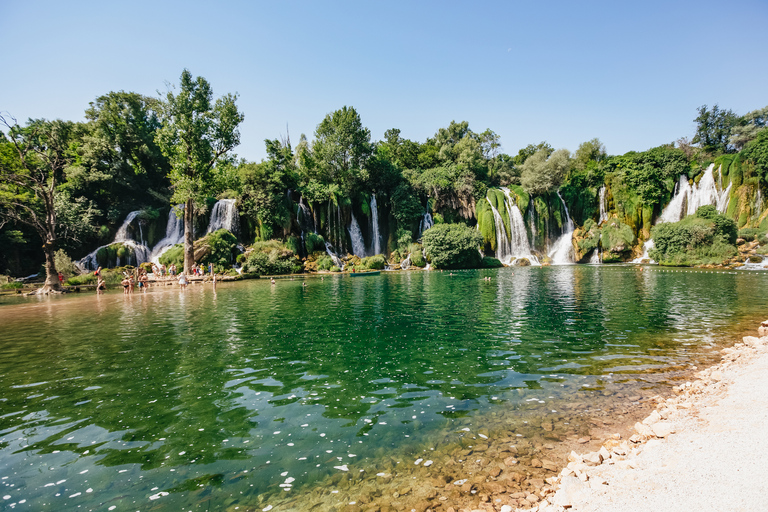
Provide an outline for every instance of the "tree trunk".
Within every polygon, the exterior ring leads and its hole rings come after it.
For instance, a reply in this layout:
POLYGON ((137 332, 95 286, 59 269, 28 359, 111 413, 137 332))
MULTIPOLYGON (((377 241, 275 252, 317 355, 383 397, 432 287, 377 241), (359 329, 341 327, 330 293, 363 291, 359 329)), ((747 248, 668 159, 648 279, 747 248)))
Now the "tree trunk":
POLYGON ((37 294, 60 293, 64 291, 58 278, 58 273, 55 265, 54 246, 53 242, 47 240, 43 246, 45 257, 46 278, 44 286, 35 292, 37 294))
POLYGON ((193 203, 192 199, 188 199, 185 204, 184 213, 184 223, 185 227, 184 242, 184 271, 188 276, 192 274, 192 267, 194 264, 194 248, 193 203))

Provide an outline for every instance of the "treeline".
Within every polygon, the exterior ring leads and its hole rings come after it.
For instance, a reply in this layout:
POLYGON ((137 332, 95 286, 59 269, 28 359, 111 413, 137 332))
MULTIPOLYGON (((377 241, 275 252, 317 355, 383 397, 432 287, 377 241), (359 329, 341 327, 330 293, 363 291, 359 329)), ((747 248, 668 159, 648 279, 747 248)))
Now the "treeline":
MULTIPOLYGON (((599 217, 599 189, 608 187, 607 204, 620 229, 631 229, 633 243, 649 238, 651 225, 671 197, 681 174, 695 180, 710 161, 726 158, 742 183, 752 183, 759 190, 768 184, 768 107, 740 117, 717 106, 700 108, 695 137, 644 151, 610 157, 598 138, 583 143, 572 153, 544 142, 528 145, 513 155, 503 153, 499 136, 491 130, 473 131, 466 122, 451 122, 422 143, 403 138, 399 129, 387 129, 382 140, 374 140, 355 108, 344 107, 325 116, 316 127, 311 141, 303 134, 294 145, 288 136, 265 141, 267 158, 259 163, 238 159, 232 151, 239 142, 238 125, 243 119, 233 94, 214 99, 209 83, 184 71, 177 92, 158 99, 124 91, 107 93, 88 105, 85 122, 30 120, 21 126, 6 114, 4 135, 0 135, 0 272, 16 275, 37 272, 47 249, 64 249, 71 258, 79 258, 97 246, 110 242, 126 213, 142 209, 142 221, 151 222, 167 212, 171 204, 184 203, 191 220, 205 216, 217 198, 236 198, 241 218, 241 240, 248 244, 276 239, 287 243, 303 256, 329 242, 340 252, 351 252, 350 223, 357 220, 366 243, 373 248, 372 208, 377 207, 382 254, 405 256, 420 238, 426 213, 436 223, 476 225, 490 188, 514 187, 543 228, 529 234, 542 240, 562 227, 561 197, 578 227, 599 217), (315 232, 321 238, 308 248, 301 234, 315 232), (45 216, 54 223, 45 228, 45 216)), ((491 253, 494 245, 487 227, 482 244, 491 253)), ((190 238, 202 234, 191 229, 190 238)))

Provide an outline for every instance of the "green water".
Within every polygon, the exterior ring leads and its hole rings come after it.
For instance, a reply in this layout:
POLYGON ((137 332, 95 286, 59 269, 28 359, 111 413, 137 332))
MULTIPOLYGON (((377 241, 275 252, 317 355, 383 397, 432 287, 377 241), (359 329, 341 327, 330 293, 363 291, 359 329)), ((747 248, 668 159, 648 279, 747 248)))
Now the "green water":
POLYGON ((47 298, 2 299, 0 316, 0 510, 192 510, 252 510, 282 496, 301 495, 341 471, 375 473, 381 460, 421 451, 460 425, 480 429, 491 415, 513 409, 523 415, 527 401, 553 409, 570 400, 577 389, 597 395, 618 380, 626 388, 670 385, 665 380, 713 349, 716 343, 752 327, 764 316, 768 298, 764 274, 645 270, 626 267, 573 266, 485 271, 388 273, 364 278, 331 277, 302 280, 254 281, 193 286, 184 293, 174 288, 154 288, 147 295, 93 294, 47 298))

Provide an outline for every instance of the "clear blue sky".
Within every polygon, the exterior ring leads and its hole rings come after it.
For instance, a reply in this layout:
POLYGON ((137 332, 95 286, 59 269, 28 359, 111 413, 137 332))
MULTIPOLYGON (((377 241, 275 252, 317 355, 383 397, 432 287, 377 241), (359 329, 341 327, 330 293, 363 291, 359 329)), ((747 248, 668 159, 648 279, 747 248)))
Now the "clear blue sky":
POLYGON ((229 92, 239 92, 238 104, 245 116, 238 156, 257 161, 265 157, 263 139, 284 136, 287 126, 294 145, 302 132, 310 138, 325 115, 345 105, 354 106, 375 140, 382 140, 385 129, 398 127, 403 137, 422 142, 453 120, 466 120, 475 132, 490 128, 500 135, 503 151, 514 155, 523 146, 545 140, 557 148, 575 150, 582 141, 600 137, 610 154, 640 151, 693 134, 697 106, 717 104, 741 114, 768 105, 768 0, 623 2, 525 1, 448 2, 444 1, 330 1, 154 2, 0 1, 0 46, 2 53, 0 108, 21 120, 40 117, 81 120, 90 101, 110 91, 126 90, 154 96, 169 83, 177 83, 184 68, 209 80, 216 96, 229 92))

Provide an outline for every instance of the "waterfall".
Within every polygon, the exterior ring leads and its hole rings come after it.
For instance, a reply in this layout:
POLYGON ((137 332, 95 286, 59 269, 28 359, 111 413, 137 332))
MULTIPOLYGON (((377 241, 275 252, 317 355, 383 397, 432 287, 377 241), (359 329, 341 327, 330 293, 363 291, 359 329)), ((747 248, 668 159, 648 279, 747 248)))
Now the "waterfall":
POLYGON ((486 197, 494 216, 496 240, 496 249, 495 254, 497 259, 503 263, 509 265, 511 262, 512 257, 511 250, 511 245, 507 236, 506 229, 504 225, 502 217, 493 205, 491 201, 486 197))
POLYGON ((690 185, 688 179, 685 175, 681 175, 679 182, 676 187, 672 200, 664 209, 657 222, 676 222, 688 215, 694 214, 700 206, 714 205, 721 214, 726 211, 730 198, 731 184, 721 192, 714 178, 714 164, 710 164, 702 176, 698 184, 690 185))
MULTIPOLYGON (((761 212, 762 203, 761 190, 758 185, 757 193, 756 198, 754 209, 754 216, 759 216, 761 212)), ((729 183, 729 187, 730 189, 730 185, 729 183)))
POLYGON ((166 225, 165 236, 153 248, 148 260, 159 265, 159 257, 175 245, 184 242, 184 223, 183 216, 177 215, 182 213, 184 208, 184 203, 171 208, 168 215, 168 220, 166 225))
MULTIPOLYGON (((129 213, 116 234, 114 240, 110 244, 102 245, 75 263, 82 270, 94 270, 99 266, 97 260, 97 253, 102 249, 108 247, 113 244, 120 243, 132 249, 133 255, 136 265, 148 261, 150 251, 145 245, 133 239, 129 232, 129 228, 136 216, 140 214, 142 210, 137 210, 129 213)), ((120 257, 117 261, 117 266, 120 266, 120 257)), ((132 258, 128 257, 126 263, 129 263, 132 258)))
POLYGON ((603 184, 599 191, 599 216, 598 225, 601 224, 608 219, 605 202, 606 188, 603 184))
POLYGON ((297 219, 302 229, 308 228, 315 233, 317 232, 314 220, 312 213, 307 205, 303 201, 303 195, 299 201, 299 212, 301 212, 301 219, 297 219))
POLYGON ((567 207, 558 190, 557 195, 563 206, 566 217, 566 221, 563 227, 563 234, 558 238, 549 254, 553 264, 565 264, 574 263, 574 253, 573 249, 572 238, 575 227, 569 213, 567 207))
POLYGON ((406 270, 411 267, 411 255, 409 254, 406 259, 401 262, 401 269, 406 270))
POLYGON ((424 231, 432 227, 434 223, 433 219, 430 213, 427 210, 423 215, 420 221, 419 230, 419 239, 424 231))
POLYGON ((352 245, 352 250, 353 254, 361 258, 366 256, 365 245, 361 231, 358 223, 353 213, 351 215, 351 223, 349 228, 349 232, 352 245))
POLYGON ((531 230, 531 234, 535 245, 535 239, 537 234, 536 221, 536 215, 534 202, 532 199, 529 203, 528 216, 529 214, 529 225, 531 230))
POLYGON ((381 253, 381 245, 380 243, 381 239, 379 229, 378 213, 376 197, 375 194, 372 194, 370 205, 371 212, 372 234, 372 240, 371 247, 373 255, 377 255, 381 253))
POLYGON ((504 187, 500 187, 505 196, 505 205, 507 210, 510 229, 510 237, 509 241, 510 253, 513 259, 526 258, 532 265, 539 265, 538 259, 531 254, 531 249, 527 234, 525 223, 521 212, 514 200, 512 199, 509 188, 504 187))
POLYGON ((238 213, 236 208, 234 199, 224 199, 218 201, 213 207, 209 224, 206 233, 210 233, 220 229, 226 229, 235 234, 238 232, 238 213))
POLYGON ((332 244, 326 241, 325 244, 327 254, 331 257, 334 263, 339 269, 343 270, 344 264, 342 261, 332 249, 332 244))
POLYGON ((631 261, 631 263, 643 263, 644 261, 647 263, 657 263, 649 257, 649 250, 654 248, 655 246, 653 239, 648 239, 643 245, 643 252, 641 256, 631 261))
POLYGON ((344 252, 344 242, 342 234, 342 223, 341 210, 339 205, 337 204, 336 208, 337 210, 337 219, 338 221, 336 226, 337 234, 337 239, 338 247, 340 251, 344 252))

